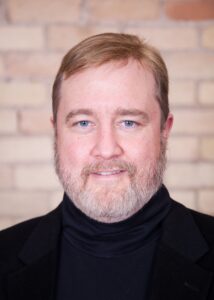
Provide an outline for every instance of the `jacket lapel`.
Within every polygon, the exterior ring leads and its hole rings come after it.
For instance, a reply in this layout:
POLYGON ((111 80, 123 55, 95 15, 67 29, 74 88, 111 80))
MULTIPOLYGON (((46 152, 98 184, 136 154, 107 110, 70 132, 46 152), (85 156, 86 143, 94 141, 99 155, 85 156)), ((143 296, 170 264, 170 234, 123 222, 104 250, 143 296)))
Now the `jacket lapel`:
POLYGON ((163 234, 159 244, 156 257, 155 266, 152 289, 152 295, 151 300, 202 300, 207 299, 208 292, 212 277, 212 273, 206 271, 196 264, 196 263, 209 249, 207 244, 200 232, 190 212, 182 206, 173 202, 173 206, 171 211, 163 224, 163 234))
MULTIPOLYGON (((209 248, 188 210, 173 202, 172 209, 163 224, 163 233, 157 251, 155 262, 154 273, 151 290, 151 300, 206 300, 212 277, 212 273, 206 271, 196 264, 201 257, 206 254, 209 248)), ((9 275, 7 284, 9 300, 30 300, 49 300, 54 299, 54 295, 56 283, 57 265, 59 254, 59 241, 61 226, 61 210, 59 206, 57 209, 49 214, 41 220, 34 231, 26 242, 19 256, 22 266, 19 270, 9 275)))
POLYGON ((57 267, 57 260, 59 252, 59 240, 61 224, 61 215, 60 208, 58 208, 46 216, 42 219, 26 242, 19 255, 19 260, 23 263, 23 267, 8 276, 8 295, 10 300, 14 299, 19 300, 29 299, 34 300, 48 300, 53 298, 55 288, 57 267))

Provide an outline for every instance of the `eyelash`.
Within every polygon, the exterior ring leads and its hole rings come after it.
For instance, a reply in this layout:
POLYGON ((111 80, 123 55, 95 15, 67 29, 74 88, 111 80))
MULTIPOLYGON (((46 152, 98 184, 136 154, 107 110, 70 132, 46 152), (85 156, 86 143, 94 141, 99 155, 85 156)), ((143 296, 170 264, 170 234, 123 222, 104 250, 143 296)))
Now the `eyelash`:
MULTIPOLYGON (((87 123, 88 124, 91 122, 87 120, 83 120, 81 121, 80 121, 74 124, 77 125, 78 125, 82 127, 87 127, 84 125, 85 126, 81 126, 81 123, 87 123)), ((82 124, 82 125, 83 125, 84 124, 82 124)))
MULTIPOLYGON (((81 123, 86 122, 91 123, 91 121, 87 120, 80 120, 82 121, 75 122, 74 125, 77 125, 81 123)), ((129 119, 121 121, 121 123, 124 122, 125 123, 126 122, 130 122, 134 124, 138 124, 138 122, 131 120, 127 120, 129 119)))
MULTIPOLYGON (((128 120, 123 120, 119 122, 118 121, 118 126, 123 128, 126 129, 132 129, 136 128, 140 126, 140 123, 132 120, 126 119, 128 120)), ((82 129, 91 129, 95 126, 94 123, 88 120, 80 120, 82 121, 78 121, 72 124, 72 127, 76 127, 82 129)))
POLYGON ((135 121, 131 120, 124 120, 120 122, 123 123, 126 128, 134 128, 140 125, 139 124, 139 123, 135 121), (133 126, 130 126, 130 122, 132 125, 133 126), (129 122, 129 126, 128 124, 129 122))

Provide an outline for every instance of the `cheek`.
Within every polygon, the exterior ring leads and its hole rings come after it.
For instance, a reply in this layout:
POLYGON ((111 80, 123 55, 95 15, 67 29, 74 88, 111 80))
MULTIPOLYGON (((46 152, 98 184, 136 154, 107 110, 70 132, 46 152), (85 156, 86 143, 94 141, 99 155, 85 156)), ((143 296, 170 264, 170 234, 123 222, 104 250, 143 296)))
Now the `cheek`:
POLYGON ((140 145, 140 144, 137 145, 138 149, 134 151, 131 152, 132 159, 138 162, 143 162, 144 164, 146 160, 149 160, 155 158, 159 152, 159 147, 154 145, 150 143, 144 143, 140 145))
POLYGON ((86 143, 81 142, 81 140, 77 138, 73 138, 69 137, 65 136, 67 137, 59 138, 59 142, 58 146, 60 158, 62 163, 65 165, 72 167, 72 169, 78 168, 82 168, 84 165, 88 160, 88 156, 89 150, 86 143))
POLYGON ((129 159, 137 164, 145 164, 146 161, 155 159, 159 156, 160 148, 160 135, 158 135, 150 133, 150 134, 142 136, 141 138, 137 139, 126 145, 126 154, 129 159))

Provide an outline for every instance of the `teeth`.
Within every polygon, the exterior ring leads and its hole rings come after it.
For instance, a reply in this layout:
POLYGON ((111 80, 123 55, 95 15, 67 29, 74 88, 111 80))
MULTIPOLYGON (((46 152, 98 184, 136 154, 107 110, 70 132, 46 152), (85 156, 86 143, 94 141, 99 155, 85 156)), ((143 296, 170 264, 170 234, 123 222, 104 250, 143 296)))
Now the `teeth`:
POLYGON ((119 173, 122 171, 118 170, 113 170, 115 171, 109 171, 97 172, 96 174, 104 176, 114 175, 119 173))

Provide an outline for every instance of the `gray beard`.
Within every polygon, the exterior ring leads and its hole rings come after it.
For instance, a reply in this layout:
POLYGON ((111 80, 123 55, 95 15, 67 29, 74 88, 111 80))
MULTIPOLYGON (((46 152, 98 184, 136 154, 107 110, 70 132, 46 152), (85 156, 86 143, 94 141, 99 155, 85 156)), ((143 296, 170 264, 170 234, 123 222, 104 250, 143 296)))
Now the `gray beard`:
POLYGON ((135 165, 120 160, 100 161, 92 165, 88 165, 82 170, 81 175, 72 173, 72 168, 62 166, 59 153, 57 147, 57 142, 55 138, 55 169, 61 183, 66 193, 77 208, 81 210, 86 215, 91 218, 100 222, 109 223, 119 222, 128 218, 134 214, 144 206, 158 190, 162 184, 166 163, 166 140, 161 139, 161 145, 159 157, 154 161, 146 161, 143 169, 138 171, 135 165), (97 170, 104 169, 109 170, 114 168, 117 167, 127 170, 130 182, 130 184, 125 188, 115 184, 115 186, 99 186, 87 187, 87 180, 90 173, 97 170))

